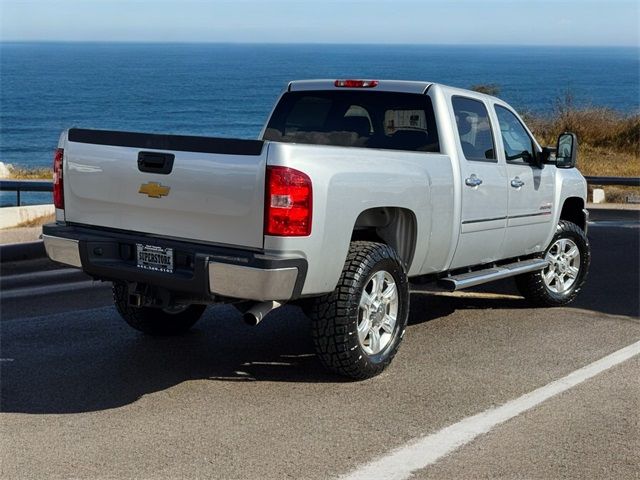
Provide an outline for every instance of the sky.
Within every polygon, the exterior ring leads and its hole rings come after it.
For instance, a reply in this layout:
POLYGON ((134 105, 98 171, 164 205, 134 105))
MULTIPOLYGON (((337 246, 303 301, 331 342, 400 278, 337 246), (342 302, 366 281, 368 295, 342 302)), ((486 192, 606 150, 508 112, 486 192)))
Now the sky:
POLYGON ((0 41, 219 42, 280 43, 464 44, 615 46, 639 46, 640 0, 574 0, 568 1, 522 0, 236 0, 0 0, 0 41))

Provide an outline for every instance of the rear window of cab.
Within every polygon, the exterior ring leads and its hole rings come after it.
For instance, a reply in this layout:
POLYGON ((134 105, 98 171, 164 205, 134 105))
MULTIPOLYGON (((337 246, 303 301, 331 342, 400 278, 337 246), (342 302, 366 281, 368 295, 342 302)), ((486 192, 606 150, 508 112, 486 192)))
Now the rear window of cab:
POLYGON ((440 146, 431 99, 427 95, 403 93, 372 91, 333 91, 316 91, 289 92, 284 94, 270 119, 264 134, 265 140, 293 143, 430 152, 440 152, 440 146))

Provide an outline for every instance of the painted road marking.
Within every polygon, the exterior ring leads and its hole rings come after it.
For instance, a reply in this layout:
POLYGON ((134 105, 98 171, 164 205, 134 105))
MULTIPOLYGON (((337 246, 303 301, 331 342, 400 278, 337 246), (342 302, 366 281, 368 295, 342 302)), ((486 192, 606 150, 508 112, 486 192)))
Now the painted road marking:
POLYGON ((526 394, 503 405, 464 419, 435 433, 425 436, 407 444, 374 461, 362 466, 351 473, 340 478, 344 480, 400 480, 409 478, 413 472, 427 467, 453 451, 470 442, 480 435, 487 433, 497 426, 533 408, 552 397, 570 389, 591 378, 633 357, 640 354, 640 340, 582 368, 562 378, 526 394))

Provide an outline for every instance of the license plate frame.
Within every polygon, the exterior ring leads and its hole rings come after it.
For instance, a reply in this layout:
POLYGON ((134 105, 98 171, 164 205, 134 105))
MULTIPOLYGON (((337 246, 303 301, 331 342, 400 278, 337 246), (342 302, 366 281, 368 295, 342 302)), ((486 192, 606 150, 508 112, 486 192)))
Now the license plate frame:
POLYGON ((137 267, 142 269, 166 273, 173 273, 174 269, 174 249, 169 247, 162 247, 154 245, 136 243, 136 259, 137 267))

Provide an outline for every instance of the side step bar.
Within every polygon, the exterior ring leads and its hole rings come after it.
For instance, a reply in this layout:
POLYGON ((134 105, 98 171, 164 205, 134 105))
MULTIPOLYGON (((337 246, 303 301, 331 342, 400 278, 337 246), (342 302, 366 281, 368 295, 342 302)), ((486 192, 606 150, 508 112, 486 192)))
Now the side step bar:
POLYGON ((446 277, 438 280, 437 285, 448 291, 455 291, 493 281, 525 273, 541 270, 548 266, 548 262, 543 259, 532 259, 524 261, 517 262, 477 271, 446 277))

